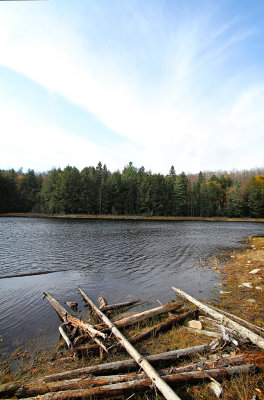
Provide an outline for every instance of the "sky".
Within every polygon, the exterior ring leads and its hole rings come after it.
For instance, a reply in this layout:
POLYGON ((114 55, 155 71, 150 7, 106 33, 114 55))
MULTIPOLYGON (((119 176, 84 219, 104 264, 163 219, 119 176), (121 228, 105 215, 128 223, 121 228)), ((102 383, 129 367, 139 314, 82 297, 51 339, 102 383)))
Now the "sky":
POLYGON ((41 1, 0 1, 0 169, 47 171, 55 167, 75 166, 80 170, 87 166, 96 166, 100 160, 112 171, 124 168, 131 160, 138 169, 142 166, 154 173, 168 173, 171 166, 175 167, 176 173, 259 168, 264 166, 264 5, 263 0, 83 0, 45 0, 41 1))

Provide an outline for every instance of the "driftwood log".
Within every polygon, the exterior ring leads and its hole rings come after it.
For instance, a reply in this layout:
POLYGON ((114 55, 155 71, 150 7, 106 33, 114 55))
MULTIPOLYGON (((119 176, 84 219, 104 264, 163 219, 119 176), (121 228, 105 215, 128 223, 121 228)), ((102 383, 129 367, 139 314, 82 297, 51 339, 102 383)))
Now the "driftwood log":
POLYGON ((151 365, 129 342, 121 333, 114 324, 110 321, 108 317, 106 317, 84 292, 79 288, 79 290, 84 299, 90 306, 93 310, 102 320, 110 329, 113 335, 117 338, 118 342, 122 345, 131 356, 131 357, 135 359, 139 366, 144 370, 151 380, 164 396, 167 400, 179 400, 180 398, 170 387, 158 374, 154 368, 151 365))
MULTIPOLYGON (((62 381, 49 382, 45 383, 36 381, 34 382, 25 382, 19 386, 15 393, 11 393, 17 397, 34 396, 45 394, 49 392, 53 392, 78 389, 82 388, 82 389, 94 386, 99 386, 113 384, 119 382, 124 382, 134 380, 148 378, 144 372, 140 373, 134 373, 124 374, 119 374, 110 376, 92 377, 84 377, 62 381)), ((219 358, 215 360, 209 360, 190 364, 186 366, 159 370, 159 375, 167 375, 178 374, 198 370, 213 368, 221 368, 242 363, 244 356, 241 355, 228 358, 219 358)), ((10 393, 6 393, 6 395, 10 395, 10 393)))
POLYGON ((68 347, 68 348, 72 348, 72 346, 73 346, 71 341, 67 335, 64 329, 64 324, 61 324, 59 327, 59 331, 61 335, 65 341, 68 347))
POLYGON ((200 329, 193 328, 185 326, 184 325, 184 329, 193 333, 202 334, 208 336, 217 338, 221 337, 220 333, 217 333, 217 332, 200 329))
MULTIPOLYGON (((90 366, 67 371, 45 376, 45 377, 29 380, 26 384, 41 385, 44 385, 49 382, 68 380, 86 376, 91 374, 97 376, 108 374, 113 374, 131 370, 136 368, 138 363, 133 359, 125 360, 90 366)), ((153 364, 163 362, 161 363, 170 362, 184 358, 188 358, 198 354, 210 352, 211 348, 209 343, 204 345, 196 346, 184 349, 175 350, 150 356, 146 356, 146 359, 153 364)), ((18 381, 0 385, 0 398, 12 397, 19 388, 25 385, 24 381, 18 381)))
POLYGON ((264 328, 262 328, 251 323, 239 317, 224 310, 218 308, 214 306, 211 306, 213 309, 221 313, 237 322, 242 325, 253 331, 255 333, 264 338, 264 328))
POLYGON ((105 298, 101 297, 98 298, 99 304, 99 309, 103 312, 107 312, 112 311, 123 308, 129 307, 136 304, 140 302, 140 300, 134 300, 112 304, 108 304, 105 298))
POLYGON ((250 341, 262 349, 264 349, 264 339, 260 336, 236 322, 217 311, 197 300, 183 291, 174 287, 172 287, 176 294, 181 297, 189 301, 194 304, 201 309, 205 313, 210 315, 217 320, 221 321, 222 324, 234 330, 241 336, 245 339, 250 339, 250 341))
MULTIPOLYGON (((63 400, 71 398, 72 399, 80 399, 84 397, 93 396, 101 398, 106 398, 115 396, 124 395, 127 391, 136 390, 143 390, 151 387, 153 382, 150 378, 143 378, 135 380, 115 383, 94 387, 70 390, 66 390, 55 392, 50 392, 43 395, 39 395, 35 397, 27 397, 27 400, 63 400)), ((186 382, 195 382, 199 380, 206 380, 211 378, 220 379, 232 376, 236 374, 249 373, 255 371, 255 366, 251 364, 237 366, 225 367, 218 369, 212 369, 201 371, 194 371, 165 375, 161 375, 163 380, 168 383, 174 384, 186 382)), ((87 380, 91 380, 94 378, 87 378, 87 380)), ((103 381, 101 377, 101 381, 103 381)))
MULTIPOLYGON (((73 327, 78 328, 88 333, 92 340, 103 350, 107 353, 109 353, 107 349, 100 339, 97 338, 97 336, 100 336, 105 339, 107 335, 104 333, 97 330, 91 325, 86 323, 71 315, 50 293, 46 292, 43 294, 45 295, 52 306, 57 313, 59 317, 64 323, 69 322, 73 327)), ((69 348, 69 346, 67 339, 60 328, 60 333, 61 333, 69 348)))
POLYGON ((128 339, 131 344, 133 344, 152 335, 156 335, 160 332, 170 328, 172 325, 181 323, 182 322, 187 318, 194 315, 196 311, 190 311, 177 315, 173 315, 161 323, 154 326, 150 328, 146 331, 138 334, 128 339))
POLYGON ((53 297, 50 293, 46 292, 44 292, 44 295, 48 300, 54 309, 57 313, 60 319, 64 322, 66 322, 66 316, 68 313, 68 311, 53 297))
MULTIPOLYGON (((165 305, 161 306, 135 314, 131 316, 115 321, 114 322, 115 326, 120 329, 137 323, 149 318, 153 316, 160 315, 173 311, 178 310, 183 307, 183 303, 181 302, 173 302, 165 305)), ((105 329, 105 324, 99 324, 94 326, 97 329, 103 329, 104 331, 108 331, 109 327, 105 329)))

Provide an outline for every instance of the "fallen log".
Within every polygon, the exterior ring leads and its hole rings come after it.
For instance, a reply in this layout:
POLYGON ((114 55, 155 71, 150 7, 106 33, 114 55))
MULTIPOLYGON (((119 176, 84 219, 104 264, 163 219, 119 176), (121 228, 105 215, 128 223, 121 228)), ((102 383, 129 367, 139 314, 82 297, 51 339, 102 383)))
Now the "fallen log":
MULTIPOLYGON (((123 371, 128 371, 137 367, 137 362, 133 359, 125 360, 90 366, 68 371, 63 372, 47 376, 41 379, 46 382, 51 381, 67 379, 74 378, 86 374, 100 375, 117 373, 123 371)), ((211 349, 210 344, 203 345, 195 346, 189 348, 174 350, 144 357, 153 364, 158 363, 162 363, 171 362, 179 359, 191 357, 196 354, 202 354, 210 351, 211 349)))
POLYGON ((131 344, 133 344, 148 337, 153 334, 156 335, 160 332, 164 330, 168 329, 174 324, 178 324, 185 320, 187 318, 194 315, 196 311, 190 311, 183 313, 183 314, 170 316, 167 320, 150 328, 146 331, 138 334, 128 339, 131 344))
POLYGON ((91 337, 99 336, 106 340, 107 336, 105 333, 104 333, 97 330, 90 324, 88 324, 77 318, 72 316, 69 314, 67 314, 66 317, 67 321, 73 326, 78 328, 84 331, 87 331, 91 337))
POLYGON ((241 336, 245 339, 250 339, 250 341, 262 349, 264 349, 264 339, 247 328, 234 321, 228 317, 225 316, 221 313, 215 310, 201 302, 197 300, 183 291, 174 287, 171 288, 181 297, 189 301, 194 304, 207 314, 211 315, 213 317, 217 320, 221 321, 222 324, 236 331, 241 336))
MULTIPOLYGON (((160 315, 179 309, 183 306, 183 302, 173 302, 165 305, 161 306, 135 314, 131 316, 115 321, 114 322, 115 326, 120 329, 137 323, 149 318, 153 316, 160 315)), ((104 328, 105 324, 99 324, 94 326, 96 329, 100 329, 104 328)), ((109 330, 109 326, 106 330, 102 329, 105 331, 109 330)))
POLYGON ((44 293, 44 294, 60 318, 63 322, 68 322, 73 326, 81 329, 87 332, 88 332, 89 336, 96 342, 99 347, 103 349, 107 354, 109 352, 108 351, 104 344, 96 337, 97 335, 102 337, 105 339, 107 335, 104 333, 100 332, 93 327, 92 325, 85 323, 77 318, 74 317, 70 315, 67 311, 52 295, 47 292, 44 293))
MULTIPOLYGON (((98 376, 106 374, 110 374, 119 373, 123 371, 129 371, 136 368, 138 365, 134 359, 125 360, 90 366, 48 375, 42 378, 32 379, 26 382, 31 384, 44 384, 48 382, 61 381, 68 379, 72 379, 91 374, 98 376)), ((171 362, 179 359, 191 357, 196 354, 202 354, 210 351, 210 345, 206 344, 204 345, 196 346, 184 349, 175 350, 163 353, 147 356, 146 359, 153 364, 160 363, 171 362)), ((17 381, 0 385, 0 398, 12 397, 16 391, 26 383, 22 381, 17 381)), ((96 344, 92 346, 97 348, 96 344)))
POLYGON ((68 313, 68 311, 53 297, 50 293, 46 292, 44 292, 44 297, 46 297, 54 309, 57 313, 60 319, 64 322, 66 322, 66 316, 68 313))
MULTIPOLYGON (((98 398, 105 398, 123 395, 128 391, 135 390, 142 390, 151 388, 153 383, 150 378, 143 378, 141 379, 116 383, 109 385, 80 389, 68 390, 55 392, 50 392, 43 395, 39 395, 35 397, 28 397, 27 400, 63 400, 71 398, 72 399, 80 399, 91 396, 95 396, 98 398)), ((250 373, 255 370, 255 366, 251 363, 246 365, 234 366, 218 369, 211 369, 203 371, 196 371, 179 373, 177 374, 163 375, 161 379, 168 383, 174 384, 186 382, 195 382, 199 380, 204 380, 212 378, 219 379, 227 378, 237 374, 250 373)), ((22 399, 26 400, 26 398, 22 399)))
POLYGON ((85 301, 87 302, 94 311, 110 329, 112 333, 117 339, 118 341, 135 360, 138 364, 146 373, 150 378, 151 380, 164 396, 167 400, 180 400, 180 398, 170 387, 158 374, 154 368, 151 365, 129 342, 121 333, 113 323, 100 311, 83 291, 79 288, 78 288, 85 301))
POLYGON ((72 343, 66 333, 64 329, 63 328, 64 324, 63 324, 59 326, 59 331, 61 335, 65 341, 69 349, 72 348, 72 343))
MULTIPOLYGON (((35 396, 51 392, 88 388, 94 386, 99 386, 113 384, 119 382, 124 382, 134 380, 148 378, 144 372, 140 373, 134 373, 113 375, 112 376, 90 377, 83 377, 69 380, 44 383, 37 382, 33 383, 24 382, 14 394, 16 397, 35 396)), ((190 365, 176 368, 163 369, 159 371, 159 375, 165 375, 178 374, 180 373, 194 371, 198 369, 221 368, 240 363, 243 361, 243 355, 241 356, 236 356, 228 358, 220 358, 217 360, 209 360, 191 364, 190 365)))
POLYGON ((221 337, 220 333, 215 332, 211 331, 193 328, 185 326, 184 325, 184 329, 186 329, 186 330, 194 333, 201 334, 208 336, 217 338, 221 337))
POLYGON ((123 308, 127 307, 131 307, 131 306, 136 304, 140 302, 140 300, 134 300, 112 304, 108 304, 104 298, 103 297, 99 297, 98 300, 100 305, 99 308, 102 312, 107 312, 112 311, 123 308))
POLYGON ((211 306, 213 309, 221 313, 237 322, 251 330, 255 333, 264 338, 264 328, 259 327, 239 317, 224 310, 218 308, 214 306, 211 306))

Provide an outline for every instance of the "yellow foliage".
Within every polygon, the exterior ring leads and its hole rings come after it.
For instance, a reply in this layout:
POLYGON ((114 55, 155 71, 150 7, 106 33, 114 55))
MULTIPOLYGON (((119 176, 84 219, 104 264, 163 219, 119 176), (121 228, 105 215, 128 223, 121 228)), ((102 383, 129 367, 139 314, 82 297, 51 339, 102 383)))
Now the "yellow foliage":
POLYGON ((256 177, 255 175, 255 179, 256 181, 260 186, 264 186, 264 175, 257 175, 256 177))

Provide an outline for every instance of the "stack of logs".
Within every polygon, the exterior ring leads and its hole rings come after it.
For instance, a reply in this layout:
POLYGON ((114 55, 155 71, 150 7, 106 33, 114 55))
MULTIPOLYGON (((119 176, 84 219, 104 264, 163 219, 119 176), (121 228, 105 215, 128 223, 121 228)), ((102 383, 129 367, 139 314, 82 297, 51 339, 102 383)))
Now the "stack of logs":
POLYGON ((222 390, 218 380, 231 375, 252 372, 256 369, 253 364, 243 364, 244 355, 224 357, 216 355, 204 361, 197 362, 183 367, 172 367, 156 371, 152 365, 171 363, 176 360, 203 353, 214 353, 218 346, 228 342, 238 345, 240 340, 249 340, 264 350, 264 334, 261 328, 252 325, 248 327, 243 326, 243 319, 238 322, 210 307, 200 302, 178 289, 173 288, 177 295, 191 302, 206 314, 211 316, 216 326, 220 327, 220 333, 216 333, 217 338, 211 343, 144 357, 137 351, 133 344, 149 336, 154 336, 159 332, 181 323, 188 318, 198 317, 198 310, 185 310, 183 302, 173 302, 112 322, 106 314, 113 310, 138 304, 138 300, 112 305, 108 305, 104 299, 99 298, 100 308, 98 308, 82 290, 78 288, 85 302, 100 319, 102 323, 93 325, 73 316, 49 293, 44 294, 62 320, 62 324, 59 328, 61 334, 70 350, 75 352, 99 350, 102 359, 104 353, 108 353, 122 345, 133 359, 91 366, 63 372, 23 382, 16 382, 0 385, 0 398, 10 397, 40 400, 52 400, 94 398, 122 398, 129 393, 156 387, 166 399, 181 399, 171 387, 182 382, 195 382, 199 380, 209 380, 215 395, 220 396, 222 390), (134 324, 156 315, 169 313, 168 319, 137 335, 127 338, 121 333, 120 329, 134 324), (95 344, 86 343, 91 340, 95 344))

